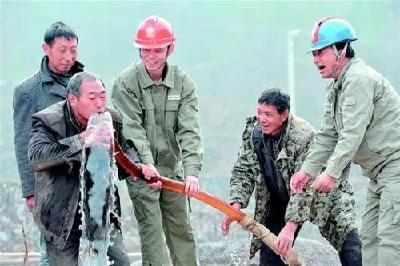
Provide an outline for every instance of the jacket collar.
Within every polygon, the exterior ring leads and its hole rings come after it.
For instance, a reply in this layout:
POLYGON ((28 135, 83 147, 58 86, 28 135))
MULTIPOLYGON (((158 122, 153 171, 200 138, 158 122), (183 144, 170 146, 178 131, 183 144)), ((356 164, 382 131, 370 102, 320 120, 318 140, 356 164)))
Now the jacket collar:
POLYGON ((343 68, 339 76, 337 81, 333 83, 333 88, 335 91, 341 88, 342 83, 348 69, 353 65, 362 61, 360 58, 356 57, 352 58, 351 58, 343 68))
MULTIPOLYGON (((138 62, 137 66, 139 70, 139 83, 141 88, 145 89, 155 85, 155 83, 150 77, 145 67, 145 66, 142 62, 138 62)), ((165 78, 164 77, 161 83, 161 84, 169 88, 173 88, 174 84, 174 70, 167 62, 165 66, 166 67, 166 71, 165 78)))
MULTIPOLYGON (((51 75, 50 70, 48 66, 48 57, 46 56, 45 55, 42 59, 40 71, 40 76, 41 80, 43 83, 48 82, 54 82, 54 79, 51 75)), ((70 72, 72 75, 76 73, 81 72, 84 70, 84 65, 81 63, 77 61, 75 61, 74 65, 71 67, 70 72)))
POLYGON ((288 141, 289 141, 290 132, 293 122, 294 118, 292 114, 290 113, 289 112, 288 118, 284 126, 286 128, 284 128, 279 143, 282 148, 281 149, 277 156, 277 160, 285 158, 288 158, 288 154, 286 149, 288 141))
MULTIPOLYGON (((277 156, 277 160, 285 158, 289 158, 286 149, 287 143, 289 139, 289 136, 292 125, 294 120, 294 116, 290 113, 289 112, 288 118, 283 127, 283 132, 281 132, 281 136, 279 141, 279 145, 282 147, 277 156)), ((248 123, 254 123, 253 135, 255 129, 258 127, 258 123, 256 117, 252 117, 254 118, 248 120, 248 123)), ((263 135, 262 132, 261 135, 263 135)))
POLYGON ((76 118, 72 109, 67 99, 66 102, 66 107, 67 117, 68 117, 71 124, 77 131, 78 132, 82 132, 84 131, 86 127, 81 124, 76 118))

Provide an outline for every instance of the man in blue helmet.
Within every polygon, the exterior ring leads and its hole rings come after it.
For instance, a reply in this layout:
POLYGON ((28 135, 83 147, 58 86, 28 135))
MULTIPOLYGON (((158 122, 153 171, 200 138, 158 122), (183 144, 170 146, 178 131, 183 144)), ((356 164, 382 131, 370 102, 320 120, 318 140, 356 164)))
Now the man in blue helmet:
POLYGON ((323 79, 332 78, 333 80, 327 89, 327 98, 322 126, 316 136, 309 153, 300 171, 293 175, 290 182, 291 189, 297 193, 301 193, 311 178, 313 188, 319 192, 330 192, 337 185, 342 173, 347 170, 352 162, 361 166, 363 174, 369 178, 366 207, 361 228, 362 240, 363 265, 398 265, 400 258, 400 134, 400 96, 389 82, 379 73, 366 64, 356 56, 350 44, 357 39, 352 27, 346 20, 335 18, 326 18, 317 22, 313 28, 311 50, 315 63, 323 79), (317 174, 325 163, 327 167, 321 174, 317 174))

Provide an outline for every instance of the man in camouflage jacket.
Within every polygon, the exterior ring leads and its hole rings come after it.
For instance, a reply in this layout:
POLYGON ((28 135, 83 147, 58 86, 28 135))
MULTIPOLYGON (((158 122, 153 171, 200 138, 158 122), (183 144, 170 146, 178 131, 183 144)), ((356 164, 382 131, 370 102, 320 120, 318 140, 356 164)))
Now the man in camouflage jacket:
MULTIPOLYGON (((350 265, 361 265, 361 243, 358 236, 355 218, 353 191, 348 179, 348 170, 344 173, 340 183, 332 193, 315 193, 309 188, 302 194, 289 193, 289 180, 293 173, 300 169, 309 148, 313 140, 314 132, 312 126, 307 122, 289 113, 290 105, 290 100, 288 95, 279 89, 269 89, 264 92, 258 100, 257 117, 248 118, 242 138, 242 144, 235 164, 232 171, 230 200, 232 205, 237 209, 246 208, 254 189, 256 204, 254 218, 274 233, 284 232, 289 227, 294 228, 292 235, 283 233, 279 235, 276 243, 278 247, 286 238, 291 238, 290 246, 283 250, 282 255, 290 250, 294 239, 304 221, 310 221, 319 227, 321 233, 339 253, 342 263, 350 265), (268 156, 272 159, 268 164, 268 156)), ((260 249, 260 265, 284 265, 280 258, 259 239, 254 237, 251 245, 250 258, 260 249)), ((222 232, 227 234, 231 220, 226 217, 221 226, 222 232)))

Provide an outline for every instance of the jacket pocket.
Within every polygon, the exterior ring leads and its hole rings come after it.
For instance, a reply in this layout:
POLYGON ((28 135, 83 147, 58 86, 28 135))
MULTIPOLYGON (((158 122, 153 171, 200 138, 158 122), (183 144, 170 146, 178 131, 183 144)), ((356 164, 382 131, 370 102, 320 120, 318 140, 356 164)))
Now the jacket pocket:
POLYGON ((177 122, 179 105, 179 101, 175 100, 168 100, 166 104, 165 113, 165 124, 166 128, 169 128, 175 130, 177 126, 177 122))
POLYGON ((50 195, 46 195, 43 201, 43 202, 38 210, 39 210, 40 214, 40 220, 44 227, 47 229, 49 228, 49 223, 51 211, 49 207, 50 199, 50 195))
POLYGON ((142 122, 144 126, 151 126, 155 124, 154 108, 153 106, 151 107, 143 107, 142 110, 142 122))
POLYGON ((146 217, 143 204, 140 199, 139 194, 139 190, 141 186, 141 181, 137 180, 138 181, 134 181, 126 180, 127 183, 129 196, 131 199, 134 210, 134 212, 135 216, 138 221, 143 221, 147 218, 146 217))

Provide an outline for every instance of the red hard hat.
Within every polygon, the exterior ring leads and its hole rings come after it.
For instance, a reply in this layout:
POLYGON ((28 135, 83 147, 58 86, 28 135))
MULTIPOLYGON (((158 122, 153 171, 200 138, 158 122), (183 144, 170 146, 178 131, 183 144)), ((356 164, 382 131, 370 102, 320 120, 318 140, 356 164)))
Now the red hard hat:
POLYGON ((140 23, 138 26, 134 40, 134 45, 139 48, 151 49, 154 48, 161 48, 171 45, 175 40, 175 36, 171 24, 166 20, 160 17, 156 16, 150 16, 140 23))

